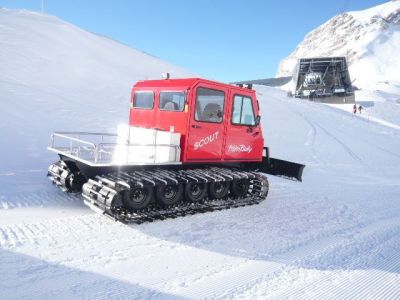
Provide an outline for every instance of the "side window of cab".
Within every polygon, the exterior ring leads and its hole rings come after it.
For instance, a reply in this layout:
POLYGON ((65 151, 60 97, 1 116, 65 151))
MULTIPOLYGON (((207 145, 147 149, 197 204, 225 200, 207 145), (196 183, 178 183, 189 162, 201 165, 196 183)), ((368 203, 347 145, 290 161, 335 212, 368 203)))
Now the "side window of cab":
POLYGON ((137 109, 153 109, 154 105, 154 92, 150 91, 136 91, 134 94, 133 99, 132 108, 137 109))
POLYGON ((232 114, 231 121, 232 119, 232 124, 239 125, 254 126, 256 122, 255 120, 255 116, 251 98, 246 96, 238 95, 234 95, 232 114))
POLYGON ((225 94, 223 91, 201 87, 197 89, 195 112, 195 120, 200 122, 221 123, 223 119, 224 106, 225 100, 225 94))
POLYGON ((163 111, 176 111, 180 112, 184 110, 186 98, 185 93, 181 92, 167 91, 165 92, 160 92, 159 101, 159 109, 163 111))

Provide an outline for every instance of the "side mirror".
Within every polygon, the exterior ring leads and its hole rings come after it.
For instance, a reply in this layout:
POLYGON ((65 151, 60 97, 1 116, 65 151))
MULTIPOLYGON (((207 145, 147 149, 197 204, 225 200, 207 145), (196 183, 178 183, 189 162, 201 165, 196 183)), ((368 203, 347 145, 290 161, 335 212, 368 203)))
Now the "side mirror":
POLYGON ((259 114, 257 117, 256 115, 255 121, 255 125, 253 126, 258 126, 260 123, 261 117, 259 114))

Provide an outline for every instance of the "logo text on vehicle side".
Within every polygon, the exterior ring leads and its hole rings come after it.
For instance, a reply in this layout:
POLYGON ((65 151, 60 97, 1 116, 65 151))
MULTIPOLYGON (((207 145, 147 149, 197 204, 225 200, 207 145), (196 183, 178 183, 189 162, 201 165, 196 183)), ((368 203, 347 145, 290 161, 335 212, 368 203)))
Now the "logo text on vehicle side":
POLYGON ((194 149, 196 150, 212 142, 217 140, 218 139, 219 131, 218 131, 216 132, 215 132, 210 135, 205 137, 194 143, 194 149))
POLYGON ((250 153, 252 151, 252 147, 249 145, 243 145, 245 144, 237 145, 232 145, 232 144, 228 146, 228 152, 237 153, 250 153))

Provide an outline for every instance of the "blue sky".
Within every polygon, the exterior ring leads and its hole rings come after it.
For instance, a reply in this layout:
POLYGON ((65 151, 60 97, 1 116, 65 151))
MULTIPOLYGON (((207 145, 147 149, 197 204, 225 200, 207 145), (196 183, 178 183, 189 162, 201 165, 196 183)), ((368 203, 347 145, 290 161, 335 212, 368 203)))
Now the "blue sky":
MULTIPOLYGON (((326 0, 290 1, 286 0, 276 1, 199 0, 195 1, 171 0, 167 1, 157 0, 140 1, 70 0, 44 0, 46 13, 57 16, 80 27, 99 34, 105 35, 139 50, 146 52, 208 78, 227 82, 239 80, 265 78, 274 76, 280 60, 290 54, 308 32, 337 14, 345 11, 365 9, 386 2, 377 0, 326 0)), ((41 0, 0 0, 0 6, 8 8, 24 8, 40 12, 41 0)))

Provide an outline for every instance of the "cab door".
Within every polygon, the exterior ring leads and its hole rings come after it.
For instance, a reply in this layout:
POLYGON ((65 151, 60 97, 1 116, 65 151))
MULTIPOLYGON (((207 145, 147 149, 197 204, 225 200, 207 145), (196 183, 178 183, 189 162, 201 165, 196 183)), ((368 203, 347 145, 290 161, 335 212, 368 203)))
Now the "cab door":
POLYGON ((226 132, 226 140, 224 152, 224 159, 234 161, 259 161, 262 156, 263 143, 263 139, 260 125, 256 123, 256 117, 258 113, 257 101, 254 96, 237 93, 233 93, 230 97, 230 114, 226 132))
POLYGON ((224 126, 226 117, 224 116, 225 102, 228 92, 227 88, 215 86, 210 84, 203 83, 195 88, 193 92, 192 102, 190 106, 191 110, 187 142, 186 149, 187 149, 186 158, 189 161, 219 161, 222 159, 223 151, 223 142, 224 126))

